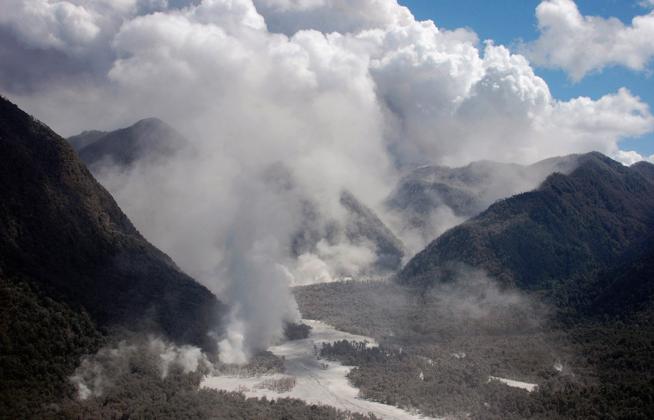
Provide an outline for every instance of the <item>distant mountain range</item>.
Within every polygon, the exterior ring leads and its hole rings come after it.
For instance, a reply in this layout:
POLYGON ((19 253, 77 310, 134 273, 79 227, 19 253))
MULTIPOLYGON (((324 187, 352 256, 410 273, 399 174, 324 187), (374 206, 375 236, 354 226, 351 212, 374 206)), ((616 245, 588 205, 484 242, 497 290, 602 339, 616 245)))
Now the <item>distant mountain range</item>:
MULTIPOLYGON (((131 329, 141 328, 162 333, 175 341, 191 343, 209 348, 215 345, 207 334, 217 326, 224 307, 213 294, 178 269, 171 259, 144 239, 116 204, 112 197, 93 177, 67 142, 47 127, 29 116, 5 99, 0 99, 0 147, 3 163, 0 168, 0 272, 4 278, 23 280, 73 308, 83 308, 100 328, 124 327, 131 329)), ((148 120, 134 125, 137 132, 145 127, 165 127, 155 120, 148 120)), ((99 150, 111 133, 82 148, 99 150)))
POLYGON ((164 122, 156 118, 143 119, 128 127, 108 132, 93 130, 84 132, 68 138, 69 143, 75 148, 83 162, 92 167, 103 162, 121 167, 128 167, 139 161, 145 160, 150 161, 170 157, 185 147, 189 146, 189 141, 172 127, 164 122))
POLYGON ((427 244, 438 236, 442 230, 480 213, 497 200, 536 188, 549 175, 555 172, 567 174, 577 166, 577 155, 571 155, 543 160, 531 165, 524 165, 486 161, 473 162, 463 167, 452 168, 444 166, 423 166, 412 171, 403 177, 384 203, 389 213, 397 215, 400 220, 399 236, 411 235, 420 237, 423 244, 427 244), (443 210, 452 213, 456 220, 448 223, 443 210))
MULTIPOLYGON (((617 295, 610 290, 629 286, 630 279, 619 283, 620 274, 627 277, 628 270, 644 280, 643 264, 651 264, 651 241, 654 231, 654 165, 643 162, 630 167, 626 167, 599 153, 590 153, 576 157, 578 165, 570 174, 556 173, 549 176, 539 188, 495 203, 479 215, 445 233, 431 243, 405 266, 397 278, 403 284, 424 287, 450 278, 460 264, 483 269, 503 283, 530 290, 579 290, 580 285, 588 285, 584 293, 596 295, 598 299, 613 299, 617 295), (601 285, 603 290, 591 289, 601 285)), ((647 283, 637 287, 651 288, 647 283)))

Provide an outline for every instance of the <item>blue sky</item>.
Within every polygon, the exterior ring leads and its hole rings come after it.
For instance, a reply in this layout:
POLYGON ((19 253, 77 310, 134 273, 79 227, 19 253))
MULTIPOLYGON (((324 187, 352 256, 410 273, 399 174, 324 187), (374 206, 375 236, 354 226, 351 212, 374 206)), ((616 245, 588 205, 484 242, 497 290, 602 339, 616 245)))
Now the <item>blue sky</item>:
MULTIPOLYGON (((438 27, 449 29, 466 27, 475 31, 481 40, 492 39, 495 43, 511 47, 514 51, 519 41, 530 41, 538 38, 538 31, 535 10, 541 0, 399 0, 400 3, 410 8, 413 14, 420 20, 432 19, 438 27)), ((621 87, 625 87, 650 105, 650 109, 654 110, 654 72, 638 72, 622 67, 612 67, 588 75, 579 82, 572 82, 564 71, 547 69, 536 67, 536 73, 547 81, 554 97, 565 100, 573 97, 586 96, 596 99, 621 87)), ((628 25, 634 16, 645 14, 647 10, 642 7, 634 0, 576 0, 577 5, 582 15, 587 15, 618 18, 628 25)), ((620 144, 622 150, 635 150, 641 154, 648 156, 654 154, 654 132, 639 138, 624 139, 620 144)), ((654 67, 650 63, 650 70, 654 67)))

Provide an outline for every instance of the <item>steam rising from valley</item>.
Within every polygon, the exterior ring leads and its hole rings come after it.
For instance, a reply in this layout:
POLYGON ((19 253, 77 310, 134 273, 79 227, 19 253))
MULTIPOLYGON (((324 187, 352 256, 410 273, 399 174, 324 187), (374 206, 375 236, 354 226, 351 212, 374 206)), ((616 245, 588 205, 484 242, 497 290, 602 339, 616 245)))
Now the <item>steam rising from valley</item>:
MULTIPOLYGON (((230 363, 244 363, 255 350, 266 348, 281 336, 284 322, 301 318, 289 286, 351 278, 373 277, 390 273, 379 260, 381 245, 362 233, 352 209, 358 207, 342 197, 347 193, 369 208, 404 242, 405 260, 440 233, 467 218, 444 204, 432 212, 428 230, 421 231, 384 204, 399 181, 411 170, 422 164, 461 165, 480 159, 528 163, 550 156, 595 150, 619 157, 618 140, 654 130, 654 119, 642 101, 624 88, 595 100, 580 98, 563 101, 553 98, 546 83, 536 75, 526 58, 490 41, 483 42, 469 29, 444 30, 431 21, 420 22, 394 0, 320 1, 244 0, 160 1, 82 2, 71 0, 56 3, 69 12, 51 20, 34 11, 48 2, 9 2, 12 14, 0 13, 4 36, 15 48, 15 62, 29 62, 33 48, 46 49, 62 63, 46 75, 35 70, 16 82, 3 73, 0 85, 12 99, 65 135, 88 129, 113 129, 131 124, 139 118, 157 116, 179 130, 190 143, 166 159, 139 161, 128 167, 101 161, 91 169, 146 238, 169 254, 179 266, 231 306, 224 337, 218 337, 221 359, 230 363)), ((484 197, 484 203, 535 187, 545 174, 518 185, 505 186, 484 197)))

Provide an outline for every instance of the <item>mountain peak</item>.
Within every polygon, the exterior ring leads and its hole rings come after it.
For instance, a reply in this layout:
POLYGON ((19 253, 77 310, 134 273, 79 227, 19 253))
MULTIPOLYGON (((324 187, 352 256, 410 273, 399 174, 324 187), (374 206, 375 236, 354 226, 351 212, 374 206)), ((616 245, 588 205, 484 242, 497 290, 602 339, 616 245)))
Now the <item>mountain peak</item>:
POLYGON ((168 126, 168 124, 156 117, 148 117, 140 120, 133 124, 132 126, 149 125, 168 126))
POLYGON ((164 121, 156 117, 149 117, 138 120, 130 126, 124 128, 123 130, 132 130, 136 129, 145 130, 152 130, 167 131, 176 132, 176 130, 170 125, 164 121))
POLYGON ((128 167, 137 162, 145 160, 150 161, 169 157, 188 145, 189 141, 167 123, 155 117, 142 119, 127 127, 110 132, 88 131, 68 139, 75 147, 83 161, 93 169, 95 165, 107 161, 120 167, 128 167))
POLYGON ((593 151, 587 153, 578 155, 577 159, 579 166, 592 164, 599 165, 604 165, 607 167, 616 169, 621 168, 625 168, 624 165, 597 151, 593 151))

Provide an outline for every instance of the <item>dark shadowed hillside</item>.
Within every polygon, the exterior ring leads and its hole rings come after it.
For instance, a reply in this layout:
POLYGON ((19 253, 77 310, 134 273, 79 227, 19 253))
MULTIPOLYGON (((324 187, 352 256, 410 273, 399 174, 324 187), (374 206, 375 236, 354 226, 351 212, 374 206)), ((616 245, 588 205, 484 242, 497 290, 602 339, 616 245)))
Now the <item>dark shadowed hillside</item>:
POLYGON ((540 188, 497 203, 478 216, 442 235, 410 261, 398 277, 401 282, 414 285, 428 285, 438 280, 444 269, 454 263, 462 263, 487 270, 493 276, 506 283, 529 289, 539 289, 613 266, 624 252, 650 234, 654 228, 654 185, 642 174, 649 171, 651 164, 640 164, 633 168, 626 167, 598 153, 579 156, 579 166, 569 175, 556 173, 547 178, 540 188))
POLYGON ((188 342, 207 347, 212 345, 207 333, 217 325, 223 307, 208 290, 180 271, 170 258, 150 244, 141 236, 111 197, 94 179, 65 140, 6 100, 0 98, 0 150, 3 160, 0 171, 0 272, 7 278, 21 278, 36 286, 46 294, 74 308, 84 308, 100 328, 125 327, 132 329, 145 328, 162 333, 176 341, 188 342))
POLYGON ((102 343, 102 337, 85 311, 78 311, 39 292, 37 288, 18 278, 6 278, 0 273, 0 418, 28 418, 33 410, 37 410, 44 403, 54 402, 61 398, 75 394, 73 385, 67 380, 78 364, 81 356, 95 352, 102 343))
POLYGON ((81 158, 87 165, 92 166, 106 160, 120 166, 128 166, 139 160, 154 160, 169 156, 188 145, 188 141, 172 127, 157 118, 150 118, 141 120, 129 127, 109 132, 94 131, 87 131, 75 136, 71 136, 68 140, 78 152, 81 158))
POLYGON ((636 171, 646 178, 651 182, 654 182, 654 165, 648 162, 644 161, 640 161, 630 166, 631 169, 636 171))
POLYGON ((585 297, 587 302, 583 307, 584 311, 591 315, 607 315, 622 318, 629 318, 635 315, 654 315, 654 308, 651 304, 654 300, 654 235, 633 247, 624 255, 619 264, 599 272, 596 276, 591 277, 591 283, 582 286, 579 295, 585 297))

